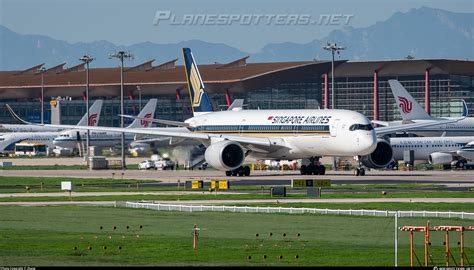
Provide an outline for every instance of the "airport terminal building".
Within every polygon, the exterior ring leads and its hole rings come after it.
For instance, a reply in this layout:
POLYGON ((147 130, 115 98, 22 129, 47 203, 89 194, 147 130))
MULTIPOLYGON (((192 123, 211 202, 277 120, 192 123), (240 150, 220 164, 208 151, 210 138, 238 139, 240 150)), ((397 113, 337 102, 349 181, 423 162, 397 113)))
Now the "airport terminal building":
MULTIPOLYGON (((370 119, 386 121, 401 119, 387 81, 391 79, 398 79, 417 100, 434 116, 459 116, 462 111, 461 99, 466 100, 471 116, 474 109, 474 61, 437 59, 405 59, 401 60, 366 61, 335 61, 335 108, 360 111, 370 119)), ((226 110, 233 99, 240 98, 245 99, 245 109, 314 109, 331 107, 331 62, 325 61, 278 62, 272 63, 248 63, 247 57, 224 64, 198 65, 215 110, 226 110)), ((86 75, 84 63, 66 69, 64 64, 45 69, 43 73, 37 71, 44 65, 38 65, 25 70, 0 72, 0 106, 4 108, 4 104, 10 104, 20 117, 33 122, 39 122, 41 109, 41 90, 43 86, 45 115, 46 122, 50 121, 51 106, 60 106, 61 124, 76 124, 85 112, 85 87, 86 75)), ((152 60, 136 66, 124 69, 124 89, 125 113, 133 115, 151 98, 158 98, 155 118, 160 118, 181 121, 192 116, 188 98, 184 67, 176 64, 177 59, 156 65, 152 60)), ((120 68, 90 68, 90 100, 105 99, 99 124, 107 126, 119 126, 120 100, 120 68)), ((0 123, 16 123, 5 108, 0 113, 0 123)))

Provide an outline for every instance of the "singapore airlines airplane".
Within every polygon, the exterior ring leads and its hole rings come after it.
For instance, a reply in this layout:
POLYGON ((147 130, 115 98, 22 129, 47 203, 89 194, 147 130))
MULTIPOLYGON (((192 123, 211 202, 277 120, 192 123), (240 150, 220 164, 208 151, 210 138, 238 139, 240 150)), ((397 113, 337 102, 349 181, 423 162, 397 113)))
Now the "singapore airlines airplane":
MULTIPOLYGON (((74 149, 80 142, 85 143, 86 139, 86 131, 70 130, 61 131, 58 136, 53 139, 53 144, 58 148, 74 149)), ((121 144, 121 133, 104 131, 92 131, 90 133, 89 146, 106 147, 113 147, 121 144)), ((147 128, 151 123, 145 119, 153 118, 156 109, 157 99, 150 99, 140 112, 137 118, 126 128, 147 128)), ((134 139, 134 134, 126 133, 125 136, 125 140, 126 144, 130 144, 134 139)))
MULTIPOLYGON (((389 83, 401 115, 402 115, 403 121, 393 121, 387 122, 377 121, 377 123, 386 126, 394 126, 406 123, 426 123, 444 120, 451 120, 455 118, 437 118, 430 116, 397 80, 388 80, 389 83)), ((423 127, 411 130, 409 132, 422 136, 440 136, 443 134, 446 136, 474 136, 474 117, 466 117, 468 114, 467 106, 464 101, 463 113, 464 119, 451 123, 434 125, 427 127, 423 127)))
MULTIPOLYGON (((21 142, 36 142, 44 144, 48 146, 48 150, 51 154, 54 147, 53 142, 54 138, 60 134, 58 130, 55 132, 16 132, 6 133, 0 134, 0 153, 10 153, 14 151, 15 144, 21 142)), ((100 114, 103 102, 102 100, 96 100, 90 108, 89 111, 89 119, 87 119, 87 112, 81 119, 76 126, 68 126, 60 129, 71 128, 76 128, 80 126, 86 126, 88 121, 90 126, 97 126, 100 118, 100 114)), ((21 121, 16 114, 12 113, 13 117, 21 121)), ((7 104, 7 108, 12 112, 11 108, 7 104)))
MULTIPOLYGON (((193 139, 198 140, 206 146, 205 157, 208 164, 217 169, 225 170, 227 175, 250 175, 250 168, 242 165, 247 157, 253 157, 257 159, 266 159, 287 160, 308 158, 313 161, 309 166, 301 166, 301 174, 325 174, 325 167, 317 162, 320 156, 358 156, 364 165, 379 166, 383 167, 392 161, 392 150, 389 143, 376 137, 386 134, 421 126, 433 125, 433 123, 426 124, 410 124, 397 127, 382 127, 375 130, 369 120, 363 115, 357 112, 346 110, 231 110, 214 112, 196 63, 190 49, 183 47, 183 53, 189 93, 194 116, 183 122, 156 119, 154 122, 167 122, 165 124, 179 126, 173 130, 161 129, 133 129, 102 127, 87 127, 82 129, 101 131, 124 132, 193 139)), ((45 125, 54 127, 59 125, 45 125)))

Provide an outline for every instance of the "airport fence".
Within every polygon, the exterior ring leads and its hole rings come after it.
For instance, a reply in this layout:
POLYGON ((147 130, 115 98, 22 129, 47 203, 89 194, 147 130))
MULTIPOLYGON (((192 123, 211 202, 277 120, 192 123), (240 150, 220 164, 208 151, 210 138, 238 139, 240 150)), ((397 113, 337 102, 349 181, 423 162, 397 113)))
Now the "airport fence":
POLYGON ((193 212, 229 212, 252 213, 277 213, 300 214, 319 214, 340 215, 363 216, 388 217, 427 217, 450 218, 467 219, 474 220, 474 213, 469 212, 435 211, 389 211, 356 209, 330 209, 308 208, 274 207, 260 207, 238 206, 226 206, 204 205, 187 205, 173 204, 151 203, 116 201, 114 207, 141 208, 159 211, 170 211, 193 212))

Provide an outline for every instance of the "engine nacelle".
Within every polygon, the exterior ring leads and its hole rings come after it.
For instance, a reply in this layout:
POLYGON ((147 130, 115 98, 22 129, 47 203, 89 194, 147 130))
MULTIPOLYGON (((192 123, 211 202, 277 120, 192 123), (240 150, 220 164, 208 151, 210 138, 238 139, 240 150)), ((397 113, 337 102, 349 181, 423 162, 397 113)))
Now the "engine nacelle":
POLYGON ((245 157, 244 151, 238 143, 231 141, 226 140, 213 143, 206 149, 205 154, 205 159, 209 165, 217 169, 224 170, 233 170, 241 166, 244 161, 245 157))
POLYGON ((133 143, 130 145, 129 152, 133 154, 133 155, 140 156, 144 156, 147 152, 151 151, 151 149, 150 144, 146 143, 133 143))
POLYGON ((382 139, 378 139, 377 142, 377 146, 375 150, 369 155, 363 156, 361 159, 363 165, 369 168, 376 168, 374 169, 384 168, 388 166, 392 160, 393 158, 393 150, 390 144, 386 141, 382 139))
POLYGON ((453 156, 450 154, 438 152, 436 152, 429 155, 429 163, 432 164, 451 164, 451 163, 453 160, 453 156))

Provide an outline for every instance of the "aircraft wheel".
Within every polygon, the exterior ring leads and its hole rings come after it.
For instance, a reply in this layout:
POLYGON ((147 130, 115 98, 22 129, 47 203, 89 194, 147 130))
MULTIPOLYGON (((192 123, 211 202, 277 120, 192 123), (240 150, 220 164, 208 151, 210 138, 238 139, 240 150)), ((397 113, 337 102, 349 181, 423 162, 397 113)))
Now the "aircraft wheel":
POLYGON ((232 175, 232 171, 225 171, 226 176, 231 176, 232 175))
POLYGON ((325 175, 325 171, 326 171, 325 167, 322 165, 321 164, 319 171, 320 175, 325 175))
POLYGON ((300 167, 300 171, 301 175, 306 175, 307 173, 307 166, 305 165, 303 165, 300 167))
POLYGON ((250 174, 250 167, 249 166, 245 166, 244 169, 244 174, 245 176, 249 176, 250 174))
POLYGON ((320 173, 320 168, 317 166, 312 166, 311 169, 313 175, 319 175, 320 173))
POLYGON ((359 176, 360 175, 360 171, 358 168, 354 170, 354 174, 355 176, 359 176))

